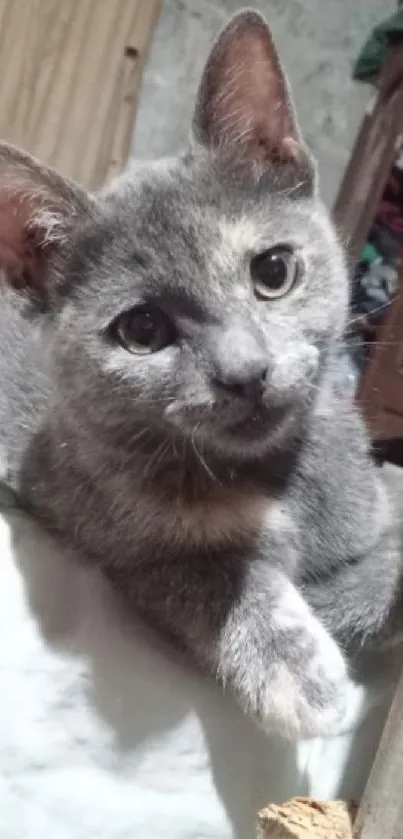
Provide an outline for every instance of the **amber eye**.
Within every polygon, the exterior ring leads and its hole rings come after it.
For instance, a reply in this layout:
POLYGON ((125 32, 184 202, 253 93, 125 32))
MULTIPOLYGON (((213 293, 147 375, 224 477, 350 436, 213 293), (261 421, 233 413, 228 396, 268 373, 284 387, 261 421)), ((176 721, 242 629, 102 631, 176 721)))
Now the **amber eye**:
POLYGON ((301 261, 292 248, 284 245, 279 245, 263 252, 252 258, 250 268, 255 294, 259 299, 275 299, 286 295, 294 286, 300 276, 301 270, 301 261))
POLYGON ((133 354, 142 355, 158 352, 173 343, 176 336, 174 326, 168 317, 157 307, 137 307, 122 314, 115 322, 113 329, 116 338, 125 349, 133 354))

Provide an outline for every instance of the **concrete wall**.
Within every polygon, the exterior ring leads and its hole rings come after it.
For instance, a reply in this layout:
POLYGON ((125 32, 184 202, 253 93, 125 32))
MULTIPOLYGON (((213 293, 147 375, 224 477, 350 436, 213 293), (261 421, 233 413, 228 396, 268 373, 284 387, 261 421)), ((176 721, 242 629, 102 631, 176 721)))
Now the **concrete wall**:
POLYGON ((352 64, 369 32, 376 23, 394 11, 394 0, 263 0, 259 2, 232 0, 165 0, 160 21, 145 74, 133 145, 137 157, 156 157, 175 151, 186 139, 197 83, 211 42, 219 29, 231 14, 243 6, 250 5, 264 12, 271 25, 292 85, 300 119, 306 139, 317 155, 322 184, 322 194, 328 204, 332 204, 370 91, 366 86, 351 82, 352 64))

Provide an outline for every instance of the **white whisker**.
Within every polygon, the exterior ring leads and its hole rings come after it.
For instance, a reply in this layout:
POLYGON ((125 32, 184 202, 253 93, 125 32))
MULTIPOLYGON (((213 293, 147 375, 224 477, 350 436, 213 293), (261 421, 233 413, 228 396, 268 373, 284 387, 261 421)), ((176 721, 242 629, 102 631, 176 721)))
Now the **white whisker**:
POLYGON ((218 483, 217 478, 211 470, 205 461, 200 452, 197 448, 195 442, 195 435, 199 427, 200 426, 196 425, 193 430, 191 437, 191 441, 194 452, 196 456, 205 470, 208 475, 214 480, 214 482, 218 483))

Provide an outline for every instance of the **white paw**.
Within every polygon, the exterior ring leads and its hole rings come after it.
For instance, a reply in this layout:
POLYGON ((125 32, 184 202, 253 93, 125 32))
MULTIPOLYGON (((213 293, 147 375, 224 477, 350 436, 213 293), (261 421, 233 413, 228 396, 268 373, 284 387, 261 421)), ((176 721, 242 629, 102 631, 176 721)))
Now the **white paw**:
POLYGON ((295 739, 322 736, 332 736, 342 730, 348 715, 350 682, 343 658, 340 653, 333 656, 334 670, 328 669, 315 663, 314 670, 308 666, 304 676, 299 672, 294 672, 283 661, 273 668, 261 714, 264 729, 271 731, 275 731, 288 738, 295 739))
POLYGON ((273 616, 280 635, 283 639, 280 660, 274 665, 267 686, 263 710, 264 726, 279 730, 288 737, 312 737, 333 734, 341 728, 348 715, 350 680, 345 659, 339 647, 315 616, 296 590, 287 588, 273 616))
POLYGON ((300 711, 301 721, 301 734, 308 736, 331 735, 339 730, 347 716, 348 710, 351 683, 345 658, 337 644, 320 624, 315 621, 315 651, 301 679, 300 711))

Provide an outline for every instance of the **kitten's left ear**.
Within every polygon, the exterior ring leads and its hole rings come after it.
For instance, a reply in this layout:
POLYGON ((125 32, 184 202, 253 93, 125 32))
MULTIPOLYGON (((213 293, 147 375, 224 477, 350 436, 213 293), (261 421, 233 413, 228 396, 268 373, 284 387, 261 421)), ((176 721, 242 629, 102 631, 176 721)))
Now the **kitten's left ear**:
POLYGON ((200 86, 194 115, 193 128, 195 139, 207 147, 221 151, 237 160, 243 159, 252 163, 265 165, 297 162, 307 155, 299 130, 285 77, 268 27, 263 17, 257 12, 246 10, 236 15, 224 29, 213 48, 206 65, 200 86))
POLYGON ((14 288, 27 297, 44 300, 51 292, 56 279, 52 269, 52 258, 68 237, 69 225, 88 214, 93 202, 85 190, 65 179, 49 168, 41 165, 29 155, 5 143, 0 143, 0 281, 14 288))

